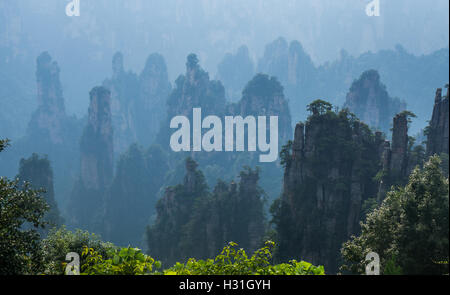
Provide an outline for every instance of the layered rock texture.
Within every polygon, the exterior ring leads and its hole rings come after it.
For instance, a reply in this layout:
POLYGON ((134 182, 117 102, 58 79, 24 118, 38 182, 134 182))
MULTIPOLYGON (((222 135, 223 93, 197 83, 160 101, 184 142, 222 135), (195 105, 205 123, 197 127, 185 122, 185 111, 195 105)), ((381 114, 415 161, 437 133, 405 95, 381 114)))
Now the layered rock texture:
POLYGON ((380 76, 376 70, 370 70, 363 73, 358 80, 354 81, 346 98, 345 106, 359 118, 368 125, 382 131, 386 134, 389 134, 391 119, 397 114, 406 109, 406 104, 398 99, 391 98, 386 90, 386 87, 380 82, 380 76))
POLYGON ((123 62, 123 55, 120 53, 116 53, 113 58, 112 65, 113 73, 111 79, 106 80, 102 83, 104 87, 110 90, 111 94, 111 114, 112 126, 115 131, 114 136, 114 144, 116 152, 119 153, 126 151, 130 144, 137 141, 136 120, 136 102, 138 95, 139 84, 137 76, 133 73, 129 72, 125 72, 123 62))
POLYGON ((393 185, 401 185, 405 183, 411 170, 414 165, 410 165, 410 156, 408 130, 408 118, 406 113, 400 113, 395 116, 393 120, 392 143, 388 141, 385 141, 382 157, 382 172, 380 176, 380 181, 379 190, 377 195, 377 199, 380 204, 385 197, 387 192, 391 187, 393 185))
POLYGON ((431 156, 431 155, 444 153, 449 154, 449 94, 448 83, 447 86, 447 93, 445 97, 442 97, 442 89, 437 89, 435 99, 434 107, 432 116, 427 132, 427 155, 431 156))
POLYGON ((127 150, 131 144, 139 142, 140 144, 149 145, 154 141, 158 130, 165 117, 165 104, 171 88, 168 78, 167 68, 164 59, 161 55, 155 53, 150 55, 147 60, 144 68, 139 76, 130 71, 125 71, 124 66, 124 56, 119 52, 114 55, 112 63, 112 69, 113 73, 111 78, 104 81, 103 86, 111 91, 111 107, 113 127, 115 131, 114 140, 115 154, 121 154, 127 150))
POLYGON ((294 141, 282 151, 285 168, 282 198, 273 205, 272 210, 278 233, 280 259, 302 259, 313 263, 325 265, 328 273, 337 272, 339 252, 342 243, 359 230, 359 225, 362 215, 362 206, 365 200, 377 195, 377 183, 374 178, 380 168, 380 150, 384 143, 380 134, 374 135, 366 125, 357 120, 344 110, 337 113, 331 111, 331 106, 321 100, 310 105, 311 114, 306 124, 300 123, 296 125, 294 141))
POLYGON ((252 251, 257 249, 261 242, 265 228, 262 199, 263 192, 258 186, 259 173, 250 169, 241 172, 239 184, 219 181, 212 192, 208 191, 203 174, 198 168, 196 162, 189 158, 186 161, 186 173, 183 184, 167 188, 163 197, 158 203, 156 223, 147 229, 148 248, 149 252, 158 257, 164 257, 163 261, 168 265, 189 257, 194 257, 198 259, 204 259, 213 257, 230 241, 236 242, 247 251, 252 251))
POLYGON ((154 142, 161 125, 165 120, 167 100, 171 90, 171 85, 169 81, 167 67, 164 59, 160 54, 154 53, 148 57, 144 68, 139 77, 139 91, 137 108, 136 112, 138 120, 136 127, 137 127, 137 133, 138 141, 145 146, 149 145, 154 142))
POLYGON ((309 55, 304 50, 301 44, 297 41, 293 41, 289 44, 283 37, 278 39, 267 45, 265 49, 264 56, 259 60, 257 70, 261 73, 265 73, 276 77, 285 88, 286 96, 290 101, 290 107, 293 111, 293 118, 294 122, 298 122, 306 117, 306 106, 312 99, 317 98, 315 94, 314 87, 317 77, 316 69, 309 55))
POLYGON ((113 174, 113 132, 111 110, 111 102, 110 93, 105 87, 94 87, 90 93, 90 104, 88 112, 88 123, 84 130, 81 140, 80 146, 81 158, 81 181, 84 186, 89 189, 102 189, 108 187, 111 182, 113 174))
POLYGON ((64 133, 66 116, 64 102, 59 75, 60 71, 58 65, 46 51, 37 58, 37 68, 36 72, 37 88, 37 94, 38 106, 37 110, 33 113, 28 129, 28 134, 44 133, 52 144, 62 144, 64 141, 64 133))
MULTIPOLYGON (((166 123, 162 127, 158 137, 158 143, 170 152, 170 137, 174 130, 170 129, 170 120, 176 116, 186 116, 192 124, 193 108, 201 108, 202 118, 213 115, 223 119, 227 116, 240 116, 244 117, 251 116, 267 116, 267 124, 265 128, 269 129, 269 116, 278 116, 278 139, 279 149, 289 139, 292 132, 291 119, 288 103, 284 95, 284 90, 276 78, 263 74, 257 74, 247 84, 242 92, 242 97, 238 102, 234 103, 227 102, 225 95, 225 89, 220 81, 210 80, 209 74, 202 69, 196 55, 192 54, 187 57, 186 68, 186 73, 177 78, 175 87, 169 97, 166 123)), ((253 167, 257 165, 262 167, 261 178, 261 185, 272 198, 279 195, 282 172, 277 163, 259 163, 259 152, 181 152, 170 154, 176 171, 170 175, 169 184, 179 183, 183 177, 179 172, 180 163, 188 156, 193 157, 199 164, 205 172, 207 182, 210 186, 214 186, 218 178, 229 181, 238 175, 244 166, 253 167)), ((207 129, 203 129, 203 134, 207 132, 207 129)), ((191 140, 191 151, 193 143, 191 140)))
POLYGON ((49 207, 49 209, 44 216, 44 220, 49 223, 49 227, 59 226, 63 223, 55 198, 53 178, 53 171, 49 161, 46 157, 40 157, 34 153, 31 157, 21 160, 19 166, 19 173, 16 178, 20 180, 22 185, 26 182, 30 183, 31 187, 36 190, 43 190, 42 195, 49 207))
POLYGON ((197 169, 197 163, 190 159, 186 160, 186 172, 183 183, 174 187, 170 187, 166 188, 163 198, 159 200, 156 207, 157 217, 154 223, 147 231, 148 251, 156 257, 164 257, 164 261, 168 264, 172 264, 187 255, 187 251, 183 245, 186 238, 185 233, 185 226, 189 221, 191 217, 196 199, 202 199, 207 197, 207 186, 202 172, 197 169))
POLYGON ((263 74, 257 74, 248 82, 242 93, 242 97, 238 103, 230 106, 231 114, 236 116, 239 115, 245 118, 247 116, 266 116, 267 118, 271 116, 278 116, 278 135, 280 144, 283 144, 287 142, 291 136, 292 132, 291 121, 291 116, 287 100, 285 98, 283 88, 276 78, 263 74))
POLYGON ((90 93, 90 104, 88 112, 88 121, 80 141, 80 177, 73 190, 70 205, 68 209, 71 216, 71 224, 83 228, 96 231, 101 227, 102 220, 101 219, 104 209, 104 203, 105 193, 112 181, 113 177, 113 133, 111 109, 111 96, 110 91, 103 87, 94 87, 90 93))
POLYGON ((245 46, 241 46, 235 54, 228 53, 224 57, 218 66, 218 72, 217 79, 222 82, 226 90, 226 94, 227 100, 234 102, 238 101, 241 97, 241 95, 246 83, 253 77, 255 73, 254 65, 249 55, 249 49, 245 46))
POLYGON ((67 199, 74 181, 76 179, 78 162, 78 143, 81 130, 81 123, 77 119, 66 115, 65 104, 60 79, 60 70, 57 62, 52 59, 48 52, 44 52, 37 57, 36 64, 36 94, 37 108, 33 113, 29 122, 25 137, 18 140, 14 140, 14 144, 4 154, 0 160, 1 172, 7 175, 13 171, 17 174, 17 166, 20 159, 27 157, 33 153, 47 155, 48 159, 51 163, 58 180, 55 183, 55 198, 62 203, 67 199))
POLYGON ((176 116, 187 116, 192 123, 192 116, 193 108, 201 108, 203 117, 210 115, 215 115, 220 117, 224 115, 226 107, 225 90, 220 81, 210 80, 209 74, 200 67, 198 57, 194 54, 190 54, 187 58, 185 75, 180 75, 175 82, 175 87, 169 97, 167 104, 167 113, 166 122, 162 127, 159 142, 163 145, 169 145, 169 134, 171 133, 169 128, 171 119, 176 116))
POLYGON ((105 225, 101 232, 103 237, 117 245, 122 246, 134 245, 141 248, 145 248, 144 241, 144 235, 145 229, 155 212, 155 206, 158 199, 158 193, 164 182, 164 177, 168 169, 168 161, 165 154, 159 146, 152 146, 145 150, 134 143, 119 159, 113 182, 108 190, 107 196, 105 200, 105 225))
MULTIPOLYGON (((413 112, 418 116, 412 126, 414 132, 418 132, 426 123, 432 110, 432 105, 423 98, 428 96, 430 92, 435 90, 436 83, 443 84, 448 82, 449 73, 448 66, 449 54, 447 49, 442 49, 426 55, 416 56, 406 51, 402 46, 398 45, 392 50, 382 50, 375 53, 369 52, 356 56, 352 56, 343 49, 337 60, 314 66, 308 53, 303 50, 301 44, 296 41, 288 42, 283 38, 279 38, 273 42, 267 45, 263 56, 258 62, 257 71, 277 77, 280 82, 285 88, 285 94, 289 101, 294 123, 307 118, 306 106, 314 99, 325 98, 330 99, 335 106, 342 106, 345 102, 347 93, 352 84, 361 74, 369 69, 375 69, 383 79, 391 97, 399 97, 407 102, 409 110, 413 112)), ((393 111, 387 118, 387 123, 397 112, 393 111)))

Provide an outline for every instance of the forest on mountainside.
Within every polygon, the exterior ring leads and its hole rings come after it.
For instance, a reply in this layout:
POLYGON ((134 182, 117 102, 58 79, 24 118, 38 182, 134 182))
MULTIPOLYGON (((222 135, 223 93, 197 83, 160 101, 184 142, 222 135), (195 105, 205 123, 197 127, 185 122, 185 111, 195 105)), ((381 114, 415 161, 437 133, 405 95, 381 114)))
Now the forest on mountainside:
POLYGON ((103 0, 82 2, 81 16, 68 16, 60 0, 0 2, 0 275, 59 275, 71 273, 93 275, 335 275, 368 274, 368 256, 379 262, 380 275, 449 275, 449 88, 448 1, 436 0, 434 5, 403 0, 382 4, 380 17, 369 17, 363 4, 329 0, 287 1, 283 4, 270 0, 215 0, 190 3, 183 1, 103 0), (79 266, 73 268, 66 255, 79 259, 79 266))

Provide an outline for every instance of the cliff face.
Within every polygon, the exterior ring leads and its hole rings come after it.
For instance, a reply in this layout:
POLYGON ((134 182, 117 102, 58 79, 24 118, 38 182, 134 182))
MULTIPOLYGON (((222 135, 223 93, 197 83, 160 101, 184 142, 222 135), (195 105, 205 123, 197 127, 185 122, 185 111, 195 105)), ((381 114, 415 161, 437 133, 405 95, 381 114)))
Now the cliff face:
MULTIPOLYGON (((285 89, 285 94, 289 101, 294 123, 307 118, 305 107, 313 98, 329 98, 334 105, 341 106, 345 103, 346 95, 354 80, 359 78, 361 74, 369 69, 377 69, 386 84, 391 96, 407 100, 408 108, 418 116, 415 121, 415 133, 419 131, 419 126, 425 126, 432 108, 426 99, 422 98, 429 96, 430 91, 434 91, 436 83, 447 83, 449 75, 448 64, 449 56, 448 49, 442 49, 427 55, 416 56, 408 52, 399 45, 393 50, 384 50, 374 53, 365 53, 358 56, 353 56, 343 50, 337 60, 316 66, 312 62, 309 56, 296 41, 289 43, 284 38, 280 38, 267 45, 263 57, 259 60, 257 72, 261 72, 277 77, 285 89)), ((404 108, 389 112, 384 121, 388 124, 393 116, 404 108)), ((389 131, 389 127, 380 126, 385 132, 389 131)), ((358 114, 364 122, 371 117, 365 118, 358 114)), ((375 105, 369 105, 370 109, 375 105)), ((380 118, 384 115, 380 112, 380 118)))
POLYGON ((22 182, 28 182, 31 184, 32 188, 37 190, 44 189, 43 197, 48 205, 49 209, 44 216, 44 220, 50 223, 50 226, 60 226, 63 221, 59 213, 59 210, 55 198, 53 179, 53 171, 49 161, 46 157, 40 158, 37 154, 33 154, 30 158, 25 159, 21 159, 19 167, 19 173, 16 178, 17 178, 22 182))
POLYGON ((116 153, 122 153, 128 148, 130 144, 137 141, 136 122, 136 107, 135 107, 138 94, 138 80, 136 75, 130 72, 125 72, 123 62, 123 55, 120 53, 116 53, 113 58, 112 64, 113 74, 111 78, 103 82, 103 86, 111 92, 110 104, 111 108, 111 118, 114 131, 114 145, 116 153))
POLYGON ((225 96, 225 91, 220 81, 210 80, 209 74, 200 67, 198 59, 195 54, 190 54, 187 58, 185 75, 180 75, 176 81, 176 87, 169 97, 168 106, 168 118, 169 122, 174 116, 183 115, 192 118, 192 109, 196 107, 202 107, 202 116, 213 115, 220 116, 224 115, 226 103, 225 96))
POLYGON ((290 107, 293 111, 293 121, 298 122, 306 116, 306 111, 305 107, 311 98, 317 96, 314 89, 316 78, 316 69, 309 55, 304 50, 301 44, 297 41, 293 41, 289 44, 284 38, 279 38, 266 46, 264 56, 258 61, 258 72, 265 73, 276 77, 285 88, 286 96, 290 101, 290 107))
MULTIPOLYGON (((34 90, 37 107, 31 116, 25 136, 18 139, 14 139, 14 144, 0 158, 0 174, 14 176, 17 172, 17 165, 22 158, 28 157, 34 153, 41 155, 47 155, 58 181, 55 182, 55 197, 60 204, 64 203, 68 198, 73 184, 78 174, 79 160, 78 146, 82 128, 81 122, 74 118, 67 115, 65 109, 65 104, 60 79, 60 70, 58 65, 46 51, 37 57, 36 62, 36 90, 34 90)), ((8 114, 15 117, 15 120, 24 121, 22 117, 18 117, 6 109, 5 110, 8 114)))
POLYGON ((217 79, 222 82, 226 90, 226 96, 229 101, 235 102, 239 100, 246 83, 253 77, 255 71, 253 62, 250 58, 248 48, 245 46, 241 46, 235 54, 227 53, 218 66, 218 75, 217 79))
POLYGON ((398 99, 394 99, 390 97, 386 90, 386 88, 380 81, 380 77, 377 71, 373 70, 370 70, 363 73, 358 80, 354 81, 347 95, 344 106, 354 113, 364 122, 370 126, 382 130, 385 134, 389 134, 389 124, 392 117, 406 109, 406 104, 398 99))
POLYGON ((139 91, 138 102, 136 112, 138 121, 136 125, 139 142, 145 146, 149 145, 154 141, 162 123, 165 121, 166 107, 167 99, 170 93, 171 87, 168 76, 167 68, 164 59, 161 55, 154 53, 149 56, 147 60, 144 68, 139 77, 139 91))
POLYGON ((345 111, 335 113, 330 110, 325 112, 319 112, 310 116, 306 124, 300 123, 296 125, 294 141, 283 151, 285 167, 283 192, 280 203, 273 208, 275 222, 277 226, 279 238, 281 259, 302 259, 317 264, 324 264, 329 273, 337 272, 339 252, 342 243, 352 235, 358 232, 362 206, 364 201, 376 195, 377 189, 377 183, 373 179, 379 169, 379 152, 384 140, 379 136, 374 136, 365 124, 355 120, 345 111))
POLYGON ((387 192, 391 187, 393 185, 397 185, 404 184, 413 166, 409 162, 409 156, 408 143, 409 139, 408 134, 408 119, 406 113, 400 113, 394 117, 393 121, 392 144, 388 141, 385 141, 384 146, 384 150, 382 156, 382 176, 381 174, 379 189, 377 196, 379 204, 385 197, 387 192))
POLYGON ((185 164, 186 172, 183 183, 173 187, 166 188, 164 195, 158 202, 156 208, 157 216, 153 225, 147 229, 147 237, 149 253, 154 256, 157 257, 169 265, 173 265, 175 262, 187 257, 187 251, 183 244, 186 240, 184 227, 189 222, 195 201, 205 198, 208 194, 206 185, 202 171, 197 170, 197 163, 191 159, 187 159, 185 164))
MULTIPOLYGON (((194 158, 204 170, 207 181, 210 186, 214 186, 217 179, 231 180, 238 175, 243 166, 255 167, 257 165, 262 167, 261 178, 261 185, 272 199, 279 194, 282 175, 281 169, 277 162, 267 163, 259 163, 259 156, 264 153, 254 152, 190 152, 172 153, 169 146, 170 137, 174 130, 169 128, 171 119, 176 116, 183 115, 190 119, 191 124, 193 108, 201 108, 203 118, 209 115, 215 115, 223 120, 225 116, 255 116, 266 116, 267 131, 270 127, 268 116, 278 116, 278 152, 290 137, 292 132, 291 117, 287 100, 284 95, 284 89, 276 78, 263 74, 257 74, 247 83, 238 102, 232 103, 226 101, 223 87, 220 81, 213 81, 209 79, 209 75, 200 67, 197 57, 193 54, 188 56, 186 67, 186 73, 177 79, 175 87, 169 96, 166 121, 161 128, 158 138, 158 143, 169 151, 175 164, 182 161, 188 155, 194 158)), ((171 173, 170 184, 178 183, 182 178, 179 171, 171 173)), ((208 131, 204 128, 203 134, 208 131)))
MULTIPOLYGON (((170 126, 170 121, 176 116, 186 116, 193 124, 193 108, 201 108, 202 118, 210 115, 214 115, 220 118, 224 116, 226 109, 225 91, 220 81, 210 80, 209 74, 200 67, 199 62, 195 54, 190 54, 187 58, 185 74, 178 77, 175 83, 175 87, 171 92, 167 100, 165 121, 161 126, 157 138, 157 143, 170 153, 170 158, 175 165, 180 165, 187 156, 193 156, 205 170, 204 164, 206 162, 218 167, 222 163, 228 161, 229 155, 221 152, 217 153, 197 152, 194 153, 184 152, 173 153, 170 147, 170 138, 174 131, 170 126)), ((182 169, 177 168, 168 183, 172 184, 179 183, 183 178, 182 169)), ((212 181, 216 181, 219 174, 209 175, 206 177, 210 176, 212 181)), ((194 142, 191 139, 191 150, 194 142)), ((217 173, 226 173, 224 170, 217 173)), ((203 134, 207 131, 203 130, 203 134)))
POLYGON ((278 116, 278 131, 279 143, 283 144, 288 141, 292 133, 291 120, 291 116, 287 100, 286 100, 283 92, 283 88, 276 78, 261 74, 257 74, 253 79, 248 82, 242 93, 242 97, 235 108, 234 115, 239 115, 245 118, 247 116, 278 116))
POLYGON ((66 121, 65 123, 66 118, 63 95, 59 78, 59 73, 60 71, 58 65, 46 51, 37 58, 37 68, 36 73, 38 108, 33 114, 28 129, 28 134, 45 134, 50 142, 53 144, 63 144, 65 137, 64 132, 66 121))
POLYGON ((111 102, 110 91, 103 87, 94 87, 90 93, 90 105, 88 111, 88 121, 80 141, 80 172, 79 181, 75 183, 70 202, 69 210, 72 225, 81 227, 89 230, 98 232, 101 227, 104 205, 105 192, 111 183, 113 176, 113 130, 111 116, 111 102))
POLYGON ((171 87, 168 78, 166 65, 163 57, 158 54, 151 54, 148 58, 145 66, 142 72, 139 76, 132 72, 124 69, 123 55, 119 52, 113 56, 112 67, 112 77, 103 82, 103 86, 111 91, 111 104, 112 122, 114 130, 114 149, 116 154, 120 154, 126 151, 131 144, 138 142, 146 146, 151 144, 155 138, 157 132, 164 118, 166 100, 171 87))
POLYGON ((186 246, 194 257, 205 258, 215 257, 222 249, 226 245, 231 241, 236 243, 248 252, 252 253, 261 245, 263 236, 265 231, 265 219, 263 213, 262 192, 258 185, 259 175, 258 171, 248 169, 240 172, 240 180, 237 185, 233 180, 230 184, 219 180, 210 197, 201 202, 192 215, 189 222, 186 227, 186 233, 188 238, 186 246))
POLYGON ((448 84, 447 86, 447 93, 445 97, 442 97, 442 89, 437 89, 436 94, 434 107, 432 116, 427 132, 427 155, 430 156, 435 154, 439 154, 444 153, 449 154, 449 95, 448 84))
POLYGON ((155 205, 158 199, 158 193, 164 182, 164 177, 168 169, 167 161, 168 161, 160 147, 153 146, 146 150, 141 149, 137 144, 133 144, 120 158, 117 163, 115 176, 107 195, 105 202, 105 226, 101 236, 119 246, 135 245, 143 249, 143 234, 148 223, 155 211, 155 205))
POLYGON ((241 172, 239 184, 219 181, 211 194, 207 189, 203 173, 197 169, 197 163, 191 159, 186 159, 186 173, 183 184, 167 188, 163 198, 158 202, 156 222, 147 231, 149 253, 157 257, 169 265, 187 258, 205 259, 215 257, 228 242, 233 241, 237 243, 247 251, 251 252, 257 249, 261 242, 265 227, 262 198, 262 192, 257 183, 259 178, 258 172, 250 169, 241 172))
POLYGON ((81 153, 81 179, 84 186, 89 189, 102 189, 107 187, 111 182, 113 174, 113 130, 111 116, 111 103, 110 92, 106 89, 102 87, 94 87, 90 93, 90 104, 88 112, 88 122, 81 139, 80 149, 81 153))

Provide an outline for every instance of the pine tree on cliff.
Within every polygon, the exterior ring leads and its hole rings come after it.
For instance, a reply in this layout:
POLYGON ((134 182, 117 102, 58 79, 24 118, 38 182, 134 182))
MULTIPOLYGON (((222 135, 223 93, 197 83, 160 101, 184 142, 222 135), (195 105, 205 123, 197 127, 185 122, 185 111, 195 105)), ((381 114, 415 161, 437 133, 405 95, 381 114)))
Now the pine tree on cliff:
POLYGON ((311 114, 305 124, 299 123, 296 127, 294 141, 284 147, 282 151, 282 162, 285 166, 283 193, 280 200, 276 201, 272 207, 273 221, 278 233, 279 253, 278 260, 299 259, 324 264, 329 273, 336 272, 339 266, 338 257, 341 244, 353 234, 359 232, 359 225, 362 215, 362 206, 365 200, 375 197, 377 192, 377 183, 373 178, 380 169, 379 149, 384 143, 380 137, 373 134, 368 127, 347 110, 333 111, 332 104, 319 100, 309 105, 311 114))

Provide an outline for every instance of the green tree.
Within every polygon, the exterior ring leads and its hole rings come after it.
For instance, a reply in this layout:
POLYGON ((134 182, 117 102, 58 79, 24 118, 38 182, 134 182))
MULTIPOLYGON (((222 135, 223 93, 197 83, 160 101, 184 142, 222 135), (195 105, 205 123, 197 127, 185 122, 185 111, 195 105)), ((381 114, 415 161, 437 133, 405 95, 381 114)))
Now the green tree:
POLYGON ((117 249, 117 247, 110 243, 103 242, 97 235, 79 229, 73 232, 69 230, 64 226, 60 228, 55 228, 51 229, 47 237, 40 242, 40 248, 42 260, 42 267, 41 272, 50 275, 60 275, 64 274, 66 261, 65 259, 67 254, 71 252, 78 253, 81 259, 80 263, 83 264, 85 261, 85 256, 81 255, 85 247, 97 249, 96 250, 99 255, 106 256, 109 251, 117 249))
POLYGON ((4 148, 6 148, 8 146, 9 142, 9 140, 7 139, 5 140, 0 140, 0 152, 4 150, 4 148))
POLYGON ((255 251, 250 258, 243 248, 238 248, 238 244, 231 242, 227 245, 215 259, 200 260, 190 259, 185 264, 177 263, 171 268, 162 272, 166 275, 325 275, 323 266, 315 266, 310 263, 303 261, 299 262, 292 260, 287 263, 272 265, 272 254, 275 243, 271 241, 266 241, 264 247, 255 251))
POLYGON ((437 156, 433 156, 425 163, 423 169, 416 167, 410 176, 407 186, 391 190, 381 205, 367 216, 366 222, 361 225, 362 231, 358 237, 354 236, 344 244, 341 250, 342 256, 346 261, 341 269, 355 273, 364 273, 364 259, 366 254, 373 251, 380 255, 381 267, 386 274, 401 269, 403 274, 443 274, 448 273, 448 265, 440 262, 448 261, 449 245, 449 182, 440 169, 441 160, 437 156))
POLYGON ((174 266, 161 272, 156 270, 161 267, 161 263, 150 256, 143 254, 140 249, 130 247, 110 250, 105 256, 101 254, 93 248, 85 247, 82 254, 83 260, 81 264, 81 273, 84 275, 324 275, 325 273, 323 266, 315 266, 310 263, 303 261, 299 262, 292 260, 288 263, 272 265, 272 250, 274 246, 273 242, 267 241, 264 247, 255 251, 251 258, 247 255, 244 249, 238 247, 237 243, 231 242, 213 259, 202 260, 188 259, 186 263, 177 262, 174 266))
POLYGON ((40 157, 36 154, 34 152, 30 158, 20 160, 19 173, 16 178, 18 178, 21 183, 25 182, 29 182, 33 189, 42 189, 44 198, 49 207, 49 211, 45 215, 44 220, 48 222, 50 226, 58 226, 63 223, 63 219, 61 218, 57 204, 55 200, 53 180, 53 171, 49 161, 46 156, 40 157))
MULTIPOLYGON (((25 182, 21 187, 18 180, 10 180, 0 176, 0 274, 28 274, 35 273, 39 267, 40 254, 39 247, 39 238, 38 228, 43 228, 46 224, 43 220, 44 215, 49 208, 42 196, 42 191, 38 191, 31 189, 30 184, 25 182), (26 223, 31 224, 31 228, 25 230, 22 226, 26 223)), ((0 141, 0 152, 7 145, 7 141, 0 141)))
POLYGON ((312 103, 307 106, 307 111, 308 111, 313 115, 322 115, 332 110, 332 106, 329 102, 319 99, 312 102, 312 103))

